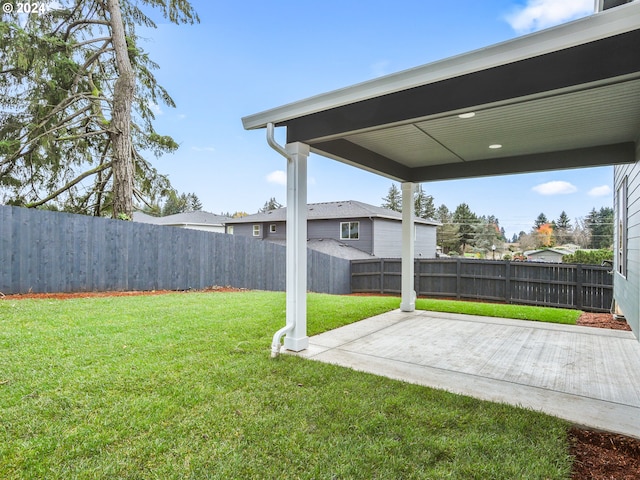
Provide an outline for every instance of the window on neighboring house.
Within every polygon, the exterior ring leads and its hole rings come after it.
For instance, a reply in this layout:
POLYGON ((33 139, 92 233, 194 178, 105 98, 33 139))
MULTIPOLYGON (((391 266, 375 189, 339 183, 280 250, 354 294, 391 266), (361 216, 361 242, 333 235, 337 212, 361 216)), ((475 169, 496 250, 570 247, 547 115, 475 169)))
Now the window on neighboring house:
POLYGON ((259 237, 261 234, 261 229, 259 224, 255 224, 257 225, 253 225, 253 236, 255 237, 259 237))
POLYGON ((626 277, 627 273, 627 220, 628 216, 627 207, 627 177, 624 177, 617 191, 617 210, 616 214, 617 218, 616 226, 617 230, 617 272, 626 277))
POLYGON ((270 233, 276 233, 276 224, 271 224, 270 227, 270 233))
POLYGON ((355 240, 359 239, 359 222, 340 222, 340 239, 345 240, 355 240))
POLYGON ((227 229, 227 233, 229 234, 233 234, 234 232, 234 226, 228 226, 227 229))

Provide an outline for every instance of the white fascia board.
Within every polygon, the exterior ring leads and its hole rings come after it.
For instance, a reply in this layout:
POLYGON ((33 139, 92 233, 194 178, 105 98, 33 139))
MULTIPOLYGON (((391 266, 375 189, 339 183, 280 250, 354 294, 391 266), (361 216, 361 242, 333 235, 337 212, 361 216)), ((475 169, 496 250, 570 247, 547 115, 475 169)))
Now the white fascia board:
MULTIPOLYGON (((439 226, 443 224, 434 220, 426 219, 419 217, 414 217, 414 223, 427 226, 439 226)), ((397 222, 401 222, 403 218, 388 215, 380 214, 374 214, 372 215, 364 216, 360 218, 376 218, 395 221, 397 222)))
POLYGON ((225 225, 221 223, 197 223, 185 222, 181 222, 179 223, 172 223, 158 224, 161 225, 165 226, 186 227, 193 226, 210 227, 214 226, 215 227, 222 227, 225 225))
POLYGON ((277 123, 380 96, 480 71, 557 51, 637 29, 640 24, 640 0, 564 24, 473 51, 326 93, 241 118, 246 130, 265 128, 268 123, 277 123))

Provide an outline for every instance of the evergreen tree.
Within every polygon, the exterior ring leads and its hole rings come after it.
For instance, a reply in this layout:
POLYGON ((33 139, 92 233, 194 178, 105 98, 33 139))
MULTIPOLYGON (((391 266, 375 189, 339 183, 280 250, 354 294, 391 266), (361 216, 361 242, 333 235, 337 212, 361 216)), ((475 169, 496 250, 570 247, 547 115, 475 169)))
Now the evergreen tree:
POLYGON ((419 218, 423 218, 428 219, 434 218, 436 211, 434 204, 433 196, 426 194, 423 189, 421 185, 418 185, 414 193, 414 200, 415 216, 419 218))
POLYGON ((167 177, 159 174, 143 156, 145 150, 157 155, 175 150, 178 146, 172 138, 158 134, 153 127, 153 106, 159 103, 174 107, 173 100, 157 82, 152 72, 157 66, 140 47, 136 26, 157 27, 139 6, 157 8, 172 23, 193 23, 200 20, 187 0, 58 0, 50 11, 22 16, 16 12, 3 12, 0 26, 0 193, 12 204, 34 207, 56 203, 66 210, 97 215, 109 213, 114 217, 131 217, 135 200, 152 204, 157 197, 168 195, 171 189, 167 177))
POLYGON ((562 245, 573 241, 573 237, 571 233, 572 228, 570 219, 563 209, 558 219, 554 223, 554 232, 556 239, 556 244, 562 245))
POLYGON ((478 218, 470 209, 469 205, 465 203, 461 203, 455 210, 452 217, 453 223, 457 225, 458 232, 457 233, 457 239, 460 253, 464 253, 467 246, 473 246, 474 242, 474 227, 478 222, 478 218))
POLYGON ((269 211, 278 209, 283 207, 283 205, 278 202, 275 198, 276 197, 271 197, 258 212, 259 213, 263 213, 269 211))
POLYGON ((383 202, 381 207, 400 212, 402 209, 402 195, 400 189, 393 182, 389 190, 387 196, 382 198, 383 202))
POLYGON ((437 209, 435 215, 435 219, 442 224, 437 227, 436 234, 437 232, 437 243, 442 249, 443 253, 448 253, 457 249, 458 247, 458 227, 452 223, 452 215, 446 205, 442 204, 437 209))
POLYGON ((534 230, 538 230, 541 226, 546 224, 549 223, 548 219, 544 213, 540 213, 536 219, 534 223, 534 227, 533 228, 534 230))
POLYGON ((174 190, 169 194, 165 203, 162 208, 161 216, 165 216, 194 211, 202 210, 202 205, 199 199, 195 193, 189 193, 187 194, 183 193, 179 195, 174 190))
POLYGON ((598 212, 594 207, 587 217, 586 223, 589 230, 591 238, 590 243, 590 248, 598 249, 611 248, 613 245, 614 219, 614 212, 613 208, 607 207, 602 207, 598 212))
POLYGON ((503 242, 500 238, 500 232, 495 223, 489 222, 486 219, 473 225, 474 233, 474 239, 473 244, 476 250, 480 252, 487 253, 492 251, 492 245, 501 248, 503 242))

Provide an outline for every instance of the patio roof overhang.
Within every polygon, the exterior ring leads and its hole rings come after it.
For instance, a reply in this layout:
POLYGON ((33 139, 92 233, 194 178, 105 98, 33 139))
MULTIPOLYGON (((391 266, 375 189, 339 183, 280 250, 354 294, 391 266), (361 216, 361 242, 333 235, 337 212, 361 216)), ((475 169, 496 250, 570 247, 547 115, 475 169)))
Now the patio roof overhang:
POLYGON ((465 54, 321 95, 243 118, 245 129, 263 128, 269 123, 287 127, 287 143, 299 142, 309 145, 312 152, 362 168, 399 181, 416 182, 617 164, 634 162, 640 129, 640 2, 633 2, 576 21, 465 54))
POLYGON ((418 182, 629 163, 640 157, 640 1, 635 1, 582 19, 486 48, 297 102, 243 118, 245 129, 267 128, 268 143, 287 158, 287 325, 273 335, 272 354, 277 356, 281 336, 285 334, 284 349, 299 351, 309 346, 306 330, 306 161, 309 151, 403 182, 402 238, 401 311, 415 310, 413 255, 413 185, 418 182), (287 127, 287 148, 277 145, 272 137, 274 125, 287 127))

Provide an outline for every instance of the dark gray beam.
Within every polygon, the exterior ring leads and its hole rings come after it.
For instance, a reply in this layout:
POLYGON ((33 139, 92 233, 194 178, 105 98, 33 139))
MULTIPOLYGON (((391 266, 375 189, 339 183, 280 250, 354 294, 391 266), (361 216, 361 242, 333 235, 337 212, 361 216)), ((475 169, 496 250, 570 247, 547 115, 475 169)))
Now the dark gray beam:
POLYGON ((323 137, 340 135, 362 129, 434 115, 566 88, 640 72, 640 55, 637 50, 640 43, 640 29, 524 60, 358 102, 293 119, 279 124, 287 126, 287 142, 309 142, 323 137))
POLYGON ((395 178, 399 180, 407 180, 411 175, 411 169, 408 167, 386 157, 348 141, 343 139, 329 141, 310 144, 312 150, 322 155, 352 163, 363 168, 395 178))
POLYGON ((623 143, 562 151, 526 155, 473 161, 415 168, 411 170, 411 175, 407 180, 415 182, 422 182, 502 175, 527 173, 577 168, 584 168, 629 163, 634 163, 636 146, 634 142, 623 143))

